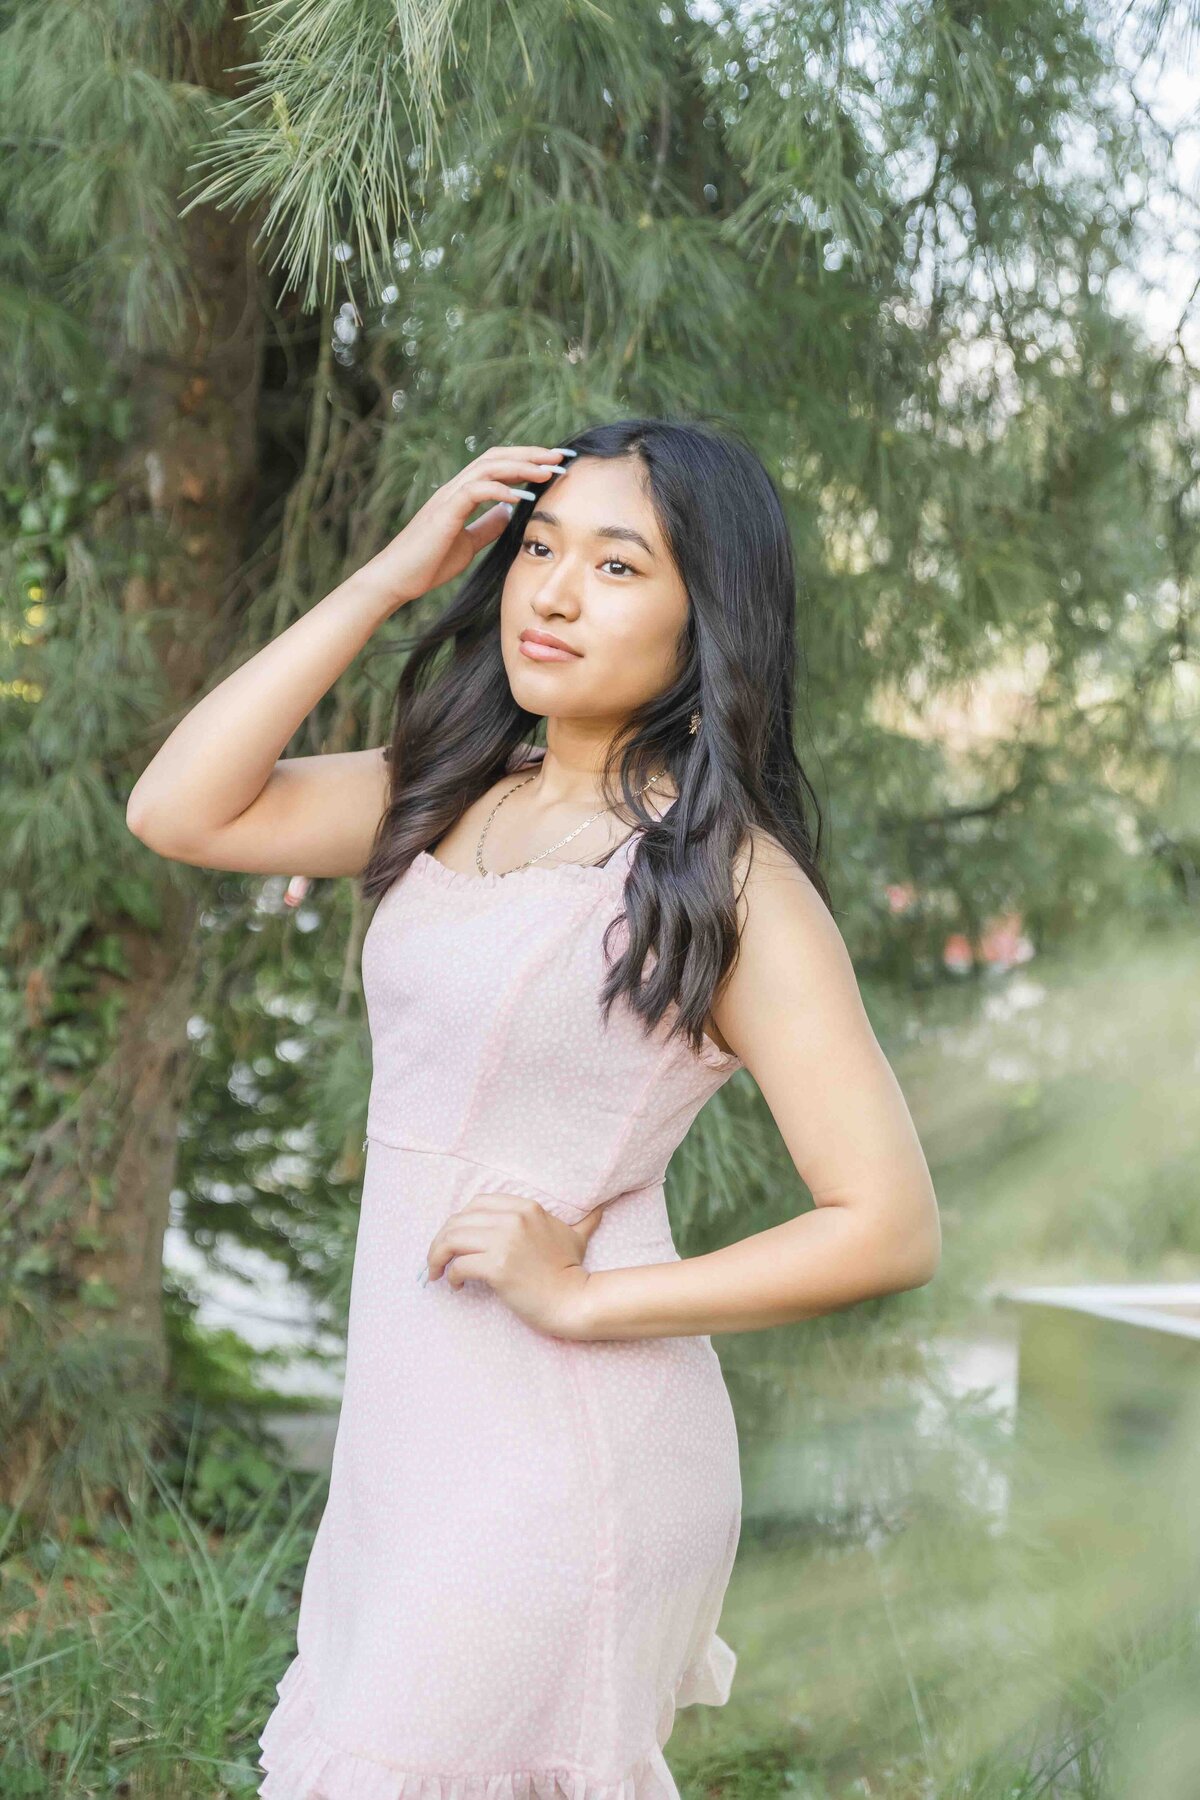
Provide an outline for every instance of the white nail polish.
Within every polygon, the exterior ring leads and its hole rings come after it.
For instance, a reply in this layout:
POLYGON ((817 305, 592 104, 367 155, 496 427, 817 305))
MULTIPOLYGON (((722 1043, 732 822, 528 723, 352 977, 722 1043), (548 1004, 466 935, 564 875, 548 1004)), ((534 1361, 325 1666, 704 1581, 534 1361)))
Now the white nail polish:
POLYGON ((536 493, 524 488, 514 487, 509 490, 522 498, 534 501, 537 497, 536 493))

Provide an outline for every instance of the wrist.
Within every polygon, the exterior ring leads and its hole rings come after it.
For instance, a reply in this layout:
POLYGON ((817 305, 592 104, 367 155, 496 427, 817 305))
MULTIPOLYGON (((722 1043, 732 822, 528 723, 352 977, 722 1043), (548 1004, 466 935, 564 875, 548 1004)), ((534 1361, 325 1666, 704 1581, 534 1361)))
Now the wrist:
POLYGON ((580 1269, 583 1276, 572 1310, 570 1329, 567 1335, 578 1341, 591 1341, 604 1338, 604 1276, 606 1271, 588 1271, 580 1269))
POLYGON ((343 582, 343 589, 348 591, 364 604, 379 625, 415 597, 398 591, 394 581, 369 561, 343 582))

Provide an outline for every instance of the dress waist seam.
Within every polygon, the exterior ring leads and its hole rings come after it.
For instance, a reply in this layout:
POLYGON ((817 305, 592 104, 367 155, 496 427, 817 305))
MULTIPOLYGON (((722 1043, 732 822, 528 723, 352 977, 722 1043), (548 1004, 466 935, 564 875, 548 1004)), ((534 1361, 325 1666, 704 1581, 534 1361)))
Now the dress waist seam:
POLYGON ((414 1154, 454 1159, 484 1171, 500 1185, 510 1183, 515 1191, 526 1193, 556 1212, 564 1208, 581 1215, 603 1202, 629 1198, 663 1188, 664 1182, 662 1177, 633 1188, 609 1193, 595 1193, 577 1201, 550 1193, 525 1177, 470 1156, 459 1150, 416 1142, 412 1140, 386 1136, 368 1123, 364 1144, 373 1143, 414 1154))

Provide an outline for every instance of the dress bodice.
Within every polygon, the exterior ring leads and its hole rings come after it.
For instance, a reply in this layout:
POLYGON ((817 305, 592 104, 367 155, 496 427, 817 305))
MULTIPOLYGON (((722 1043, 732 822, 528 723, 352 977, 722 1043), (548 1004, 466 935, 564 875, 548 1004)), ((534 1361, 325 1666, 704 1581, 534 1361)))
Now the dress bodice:
MULTIPOLYGON (((669 1039, 674 1007, 651 1032, 620 997, 605 1022, 598 999, 606 971, 603 938, 622 905, 623 883, 640 833, 635 832, 603 863, 536 864, 505 874, 463 874, 423 850, 379 901, 363 940, 362 969, 373 1055, 367 1136, 389 1144, 463 1158, 509 1178, 514 1191, 529 1190, 562 1217, 572 1219, 615 1196, 662 1181, 670 1158, 702 1105, 742 1063, 706 1037, 698 1055, 681 1035, 669 1039)), ((622 919, 611 936, 613 958, 623 951, 628 929, 622 919)))

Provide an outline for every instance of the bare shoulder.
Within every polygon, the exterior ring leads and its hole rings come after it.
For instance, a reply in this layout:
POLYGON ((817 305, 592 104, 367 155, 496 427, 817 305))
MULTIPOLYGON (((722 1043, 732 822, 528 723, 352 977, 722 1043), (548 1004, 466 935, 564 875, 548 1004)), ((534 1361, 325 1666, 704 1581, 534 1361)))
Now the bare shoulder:
POLYGON ((862 1003, 849 952, 833 915, 807 872, 779 840, 762 828, 752 827, 735 860, 732 880, 738 915, 739 948, 714 1015, 723 1036, 737 1047, 750 1067, 768 1057, 805 1022, 824 1031, 830 1015, 858 1016, 862 1003))
POLYGON ((788 924, 841 944, 841 935, 824 900, 806 870, 778 838, 762 827, 752 825, 733 863, 733 884, 739 903, 739 925, 744 935, 747 926, 759 932, 775 930, 788 924))

